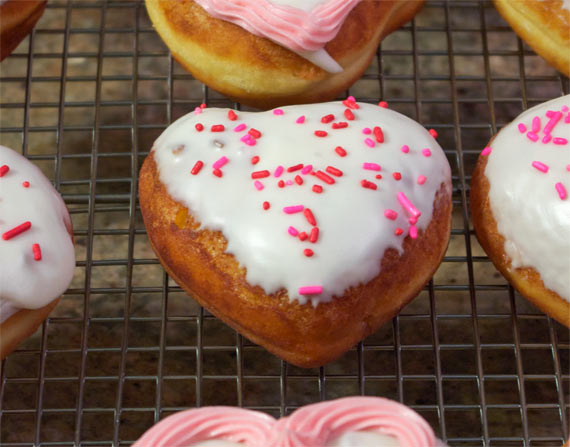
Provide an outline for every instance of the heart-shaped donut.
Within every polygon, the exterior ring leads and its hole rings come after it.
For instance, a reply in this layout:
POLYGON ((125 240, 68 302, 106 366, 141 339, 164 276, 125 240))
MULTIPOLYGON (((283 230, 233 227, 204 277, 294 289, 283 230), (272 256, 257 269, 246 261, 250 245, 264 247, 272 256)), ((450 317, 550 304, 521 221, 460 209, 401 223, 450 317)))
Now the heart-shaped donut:
POLYGON ((241 447, 433 447, 440 445, 428 423, 414 411, 404 405, 384 398, 370 397, 348 397, 305 406, 293 412, 290 416, 277 420, 263 413, 250 410, 228 407, 208 407, 183 411, 166 418, 147 431, 134 445, 134 447, 241 447))
POLYGON ((334 359, 393 316, 422 289, 440 263, 449 239, 451 204, 450 168, 443 152, 430 133, 414 121, 390 109, 349 101, 288 107, 260 113, 237 112, 232 110, 200 108, 171 125, 157 140, 141 171, 139 187, 142 212, 151 244, 165 268, 179 284, 209 310, 255 342, 295 364, 312 367, 334 359))

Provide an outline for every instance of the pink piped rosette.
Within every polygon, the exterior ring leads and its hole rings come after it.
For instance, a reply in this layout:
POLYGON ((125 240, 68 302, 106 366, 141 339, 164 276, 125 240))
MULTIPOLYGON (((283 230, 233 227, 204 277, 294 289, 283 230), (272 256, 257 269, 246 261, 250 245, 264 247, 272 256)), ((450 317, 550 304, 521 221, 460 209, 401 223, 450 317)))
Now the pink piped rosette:
POLYGON ((248 447, 326 447, 344 433, 363 431, 374 432, 395 438, 401 447, 437 447, 444 446, 436 438, 428 423, 417 413, 404 405, 384 398, 370 397, 348 397, 301 407, 288 417, 277 420, 260 412, 229 407, 208 407, 180 412, 163 420, 149 430, 133 446, 138 447, 182 447, 208 440, 216 440, 240 443, 248 447))

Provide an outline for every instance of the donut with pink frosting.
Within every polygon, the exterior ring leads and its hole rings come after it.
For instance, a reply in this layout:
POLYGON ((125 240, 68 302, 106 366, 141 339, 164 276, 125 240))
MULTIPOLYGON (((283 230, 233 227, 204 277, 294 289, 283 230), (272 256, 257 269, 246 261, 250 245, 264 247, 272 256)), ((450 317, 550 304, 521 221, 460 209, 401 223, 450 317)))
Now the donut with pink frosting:
POLYGON ((368 66, 382 38, 411 19, 423 4, 423 0, 389 1, 355 0, 146 0, 147 10, 155 28, 178 61, 198 79, 226 95, 243 103, 261 108, 269 108, 282 105, 331 100, 357 80, 368 66))
POLYGON ((133 446, 138 447, 316 447, 434 447, 443 445, 436 438, 429 424, 417 413, 404 405, 384 398, 374 397, 348 397, 305 406, 297 410, 287 417, 276 420, 270 416, 256 411, 229 407, 207 407, 180 412, 166 418, 147 431, 133 446))

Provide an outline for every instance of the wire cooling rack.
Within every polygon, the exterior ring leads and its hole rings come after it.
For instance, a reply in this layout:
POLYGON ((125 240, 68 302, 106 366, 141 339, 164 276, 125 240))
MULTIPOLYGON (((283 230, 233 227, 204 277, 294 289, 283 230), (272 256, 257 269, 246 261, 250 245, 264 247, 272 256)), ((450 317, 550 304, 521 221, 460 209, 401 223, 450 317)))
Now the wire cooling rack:
POLYGON ((148 244, 137 201, 137 172, 153 141, 170 122, 205 101, 209 106, 238 106, 203 85, 178 66, 151 26, 142 1, 51 1, 32 35, 1 65, 1 143, 23 152, 52 179, 72 211, 78 264, 72 286, 42 328, 2 363, 0 398, 1 444, 7 446, 130 445, 155 422, 170 413, 190 407, 216 404, 237 405, 280 416, 310 402, 356 394, 381 395, 404 402, 422 414, 444 441, 453 446, 560 446, 569 435, 569 331, 535 309, 517 294, 491 264, 474 237, 468 209, 470 175, 478 153, 497 130, 529 106, 569 92, 569 82, 538 57, 512 31, 489 3, 473 1, 430 1, 412 22, 385 39, 367 73, 348 91, 360 101, 387 100, 391 107, 435 129, 452 167, 455 207, 450 248, 439 270, 419 297, 391 322, 332 364, 309 371, 290 366, 238 335, 191 300, 165 275, 148 244))

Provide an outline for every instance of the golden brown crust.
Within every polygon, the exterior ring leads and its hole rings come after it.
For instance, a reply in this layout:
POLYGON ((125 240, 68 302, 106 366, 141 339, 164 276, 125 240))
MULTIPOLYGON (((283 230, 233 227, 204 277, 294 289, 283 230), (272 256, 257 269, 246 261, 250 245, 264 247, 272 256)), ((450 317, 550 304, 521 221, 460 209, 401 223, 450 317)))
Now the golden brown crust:
POLYGON ((192 0, 146 0, 148 13, 157 31, 180 63, 198 79, 224 94, 245 104, 261 108, 270 108, 279 105, 320 102, 332 99, 355 82, 368 66, 382 38, 412 18, 423 5, 424 0, 391 0, 381 1, 365 0, 355 7, 350 13, 336 38, 326 45, 326 50, 345 69, 342 73, 330 74, 290 51, 264 38, 255 36, 238 26, 212 17, 192 0))
POLYGON ((474 227, 479 242, 495 266, 518 291, 537 307, 554 318, 565 326, 570 327, 570 303, 566 301, 555 292, 545 287, 539 273, 533 267, 513 268, 509 259, 504 250, 505 238, 497 231, 497 225, 490 206, 489 193, 490 186, 487 178, 484 173, 488 158, 487 156, 480 156, 476 165, 472 178, 470 196, 470 204, 474 227))
POLYGON ((41 308, 32 310, 28 309, 22 309, 17 312, 0 325, 0 359, 4 359, 9 354, 25 339, 33 334, 39 327, 59 301, 59 298, 41 308))
POLYGON ((0 61, 7 57, 31 31, 43 13, 47 4, 47 0, 10 0, 0 6, 0 61))
POLYGON ((351 288, 341 297, 315 307, 309 304, 303 305, 290 301, 285 291, 267 296, 262 289, 248 284, 245 278, 245 269, 240 267, 233 255, 224 252, 227 242, 221 233, 199 228, 199 223, 190 215, 185 207, 172 199, 159 179, 156 163, 152 153, 144 161, 139 180, 139 192, 141 209, 151 244, 165 269, 182 288, 219 318, 251 340, 293 364, 304 367, 320 366, 337 358, 354 345, 393 317, 413 298, 418 294, 437 268, 446 250, 450 232, 451 204, 450 191, 443 185, 436 199, 432 221, 423 235, 415 240, 406 237, 402 256, 390 248, 382 259, 382 273, 367 284, 351 288))
POLYGON ((509 23, 516 33, 549 63, 566 76, 570 76, 570 11, 562 8, 563 0, 544 0, 540 1, 534 0, 493 0, 496 8, 504 19, 509 23))

